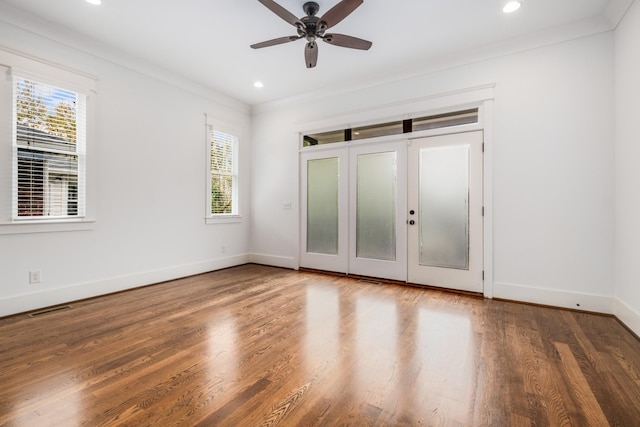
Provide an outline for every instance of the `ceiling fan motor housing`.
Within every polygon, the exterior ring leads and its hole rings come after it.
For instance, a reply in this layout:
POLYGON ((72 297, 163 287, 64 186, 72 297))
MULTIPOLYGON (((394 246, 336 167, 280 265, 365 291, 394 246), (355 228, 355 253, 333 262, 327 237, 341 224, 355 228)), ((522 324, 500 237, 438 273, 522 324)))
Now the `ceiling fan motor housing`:
POLYGON ((316 2, 307 2, 303 4, 303 11, 309 16, 315 16, 317 13, 319 9, 319 4, 316 2))

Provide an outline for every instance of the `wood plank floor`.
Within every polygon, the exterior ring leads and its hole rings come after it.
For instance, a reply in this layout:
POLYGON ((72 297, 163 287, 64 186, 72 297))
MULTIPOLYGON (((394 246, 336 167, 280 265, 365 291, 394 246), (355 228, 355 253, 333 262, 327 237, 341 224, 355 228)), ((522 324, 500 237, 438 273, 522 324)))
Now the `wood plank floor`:
POLYGON ((378 285, 347 278, 253 265, 247 265, 76 303, 72 308, 33 318, 21 315, 0 319, 0 426, 302 426, 307 425, 454 426, 640 426, 640 342, 613 318, 393 285, 378 285))

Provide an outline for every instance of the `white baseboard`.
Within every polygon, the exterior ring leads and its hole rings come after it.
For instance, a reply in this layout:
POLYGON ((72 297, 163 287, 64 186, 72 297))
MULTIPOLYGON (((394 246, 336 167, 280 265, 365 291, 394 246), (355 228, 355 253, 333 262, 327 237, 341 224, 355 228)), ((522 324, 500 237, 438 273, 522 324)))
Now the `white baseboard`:
POLYGON ((287 257, 253 253, 249 256, 252 263, 272 266, 293 269, 297 269, 298 267, 296 261, 294 257, 287 257))
POLYGON ((34 310, 51 306, 126 290, 148 285, 244 264, 250 263, 250 254, 245 254, 230 257, 172 267, 90 282, 78 284, 60 288, 51 289, 8 297, 0 298, 0 317, 34 310))
POLYGON ((615 297, 614 304, 614 312, 615 316, 637 335, 640 336, 640 313, 631 308, 630 306, 616 298, 615 297))
POLYGON ((613 296, 608 296, 569 292, 545 288, 541 288, 505 283, 495 282, 493 288, 493 298, 497 298, 551 306, 567 308, 609 314, 614 314, 614 300, 613 296))

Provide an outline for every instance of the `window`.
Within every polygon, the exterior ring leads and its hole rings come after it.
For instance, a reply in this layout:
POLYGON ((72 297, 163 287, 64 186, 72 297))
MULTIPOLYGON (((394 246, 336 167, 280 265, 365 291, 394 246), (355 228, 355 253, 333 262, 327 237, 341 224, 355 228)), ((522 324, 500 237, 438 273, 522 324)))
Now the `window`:
POLYGON ((395 121, 397 122, 384 123, 365 126, 352 129, 352 140, 356 140, 377 137, 382 136, 402 134, 403 132, 403 121, 395 121))
POLYGON ((326 132, 303 135, 303 147, 327 144, 392 135, 396 135, 427 130, 478 123, 479 115, 478 108, 468 110, 458 111, 384 123, 376 123, 364 126, 330 131, 326 132))
POLYGON ((209 213, 211 218, 226 216, 233 216, 238 215, 238 140, 237 136, 217 130, 213 126, 209 126, 210 160, 210 178, 209 205, 210 209, 209 213))
POLYGON ((30 220, 84 218, 85 213, 86 96, 76 92, 14 75, 13 82, 13 207, 12 220, 30 220))
POLYGON ((314 134, 304 135, 304 142, 303 144, 305 147, 310 146, 342 142, 347 140, 344 130, 336 130, 338 131, 333 131, 314 134))
POLYGON ((466 124, 478 123, 478 109, 467 110, 416 118, 412 119, 412 130, 417 131, 441 128, 446 127, 458 126, 466 124))

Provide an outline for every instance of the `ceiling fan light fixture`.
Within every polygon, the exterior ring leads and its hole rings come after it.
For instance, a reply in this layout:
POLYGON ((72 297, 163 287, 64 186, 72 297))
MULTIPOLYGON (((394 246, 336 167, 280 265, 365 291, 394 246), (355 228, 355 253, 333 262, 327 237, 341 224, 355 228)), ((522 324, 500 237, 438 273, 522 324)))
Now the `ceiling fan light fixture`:
POLYGON ((503 8, 503 12, 506 13, 512 13, 519 9, 521 6, 521 2, 516 0, 512 1, 507 2, 503 8))
POLYGON ((86 0, 87 3, 94 5, 101 5, 102 1, 103 0, 86 0))
POLYGON ((264 84, 260 81, 255 81, 253 85, 256 88, 263 88, 264 86, 264 84))

